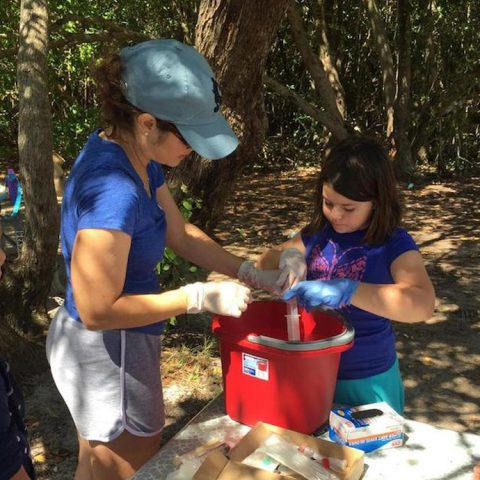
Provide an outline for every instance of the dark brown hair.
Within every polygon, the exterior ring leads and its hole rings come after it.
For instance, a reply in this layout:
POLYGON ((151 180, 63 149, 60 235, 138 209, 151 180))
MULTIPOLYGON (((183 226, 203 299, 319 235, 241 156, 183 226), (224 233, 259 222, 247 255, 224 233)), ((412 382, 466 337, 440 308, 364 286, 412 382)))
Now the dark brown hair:
MULTIPOLYGON (((117 53, 109 53, 101 60, 96 62, 91 68, 91 73, 97 87, 97 94, 101 110, 102 126, 108 133, 109 137, 116 138, 120 131, 125 131, 130 133, 134 133, 134 122, 136 117, 143 112, 132 105, 124 96, 121 77, 122 71, 121 56, 117 53)), ((171 127, 169 123, 156 118, 158 130, 165 131, 169 131, 171 127)))
POLYGON ((373 206, 371 219, 364 238, 365 243, 374 245, 383 244, 399 225, 401 220, 401 206, 397 183, 391 161, 386 151, 380 143, 374 138, 362 136, 351 136, 337 144, 328 155, 323 165, 317 181, 312 219, 304 229, 305 233, 310 234, 322 228, 328 222, 323 213, 323 186, 326 182, 338 193, 354 201, 372 201, 373 206))

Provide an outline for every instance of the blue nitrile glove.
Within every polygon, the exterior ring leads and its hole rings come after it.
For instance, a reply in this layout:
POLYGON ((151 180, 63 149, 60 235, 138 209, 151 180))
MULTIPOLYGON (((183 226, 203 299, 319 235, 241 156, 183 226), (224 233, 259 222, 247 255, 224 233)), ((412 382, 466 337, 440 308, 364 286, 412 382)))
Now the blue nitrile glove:
POLYGON ((342 279, 322 280, 303 281, 299 283, 285 293, 282 298, 286 301, 296 297, 299 304, 304 307, 309 311, 318 306, 326 306, 333 309, 340 308, 351 304, 352 297, 358 286, 359 282, 343 278, 342 279))

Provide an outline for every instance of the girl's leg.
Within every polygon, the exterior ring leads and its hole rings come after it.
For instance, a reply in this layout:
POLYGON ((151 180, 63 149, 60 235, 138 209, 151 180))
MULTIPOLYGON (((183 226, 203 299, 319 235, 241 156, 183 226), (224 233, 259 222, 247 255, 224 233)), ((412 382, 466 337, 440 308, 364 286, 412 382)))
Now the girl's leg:
MULTIPOLYGON (((139 437, 125 431, 116 439, 107 443, 95 441, 88 442, 93 475, 90 480, 124 480, 130 477, 158 451, 161 438, 161 433, 148 437, 139 437)), ((89 477, 82 477, 83 480, 89 477)))
POLYGON ((355 406, 385 401, 400 414, 403 415, 404 405, 404 389, 397 359, 392 367, 385 372, 368 378, 353 380, 337 380, 334 398, 334 403, 345 406, 355 406))

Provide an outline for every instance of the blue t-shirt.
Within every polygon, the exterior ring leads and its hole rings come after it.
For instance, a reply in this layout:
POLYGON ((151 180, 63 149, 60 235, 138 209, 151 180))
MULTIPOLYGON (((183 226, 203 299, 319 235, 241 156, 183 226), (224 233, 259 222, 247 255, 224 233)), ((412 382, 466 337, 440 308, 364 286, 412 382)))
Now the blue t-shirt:
POLYGON ((27 437, 27 431, 23 420, 24 416, 24 409, 23 398, 19 389, 11 377, 9 364, 0 358, 0 480, 8 480, 14 476, 20 469, 23 466, 31 479, 35 478, 27 437))
MULTIPOLYGON (((362 240, 366 232, 362 230, 345 234, 338 234, 328 223, 323 229, 309 236, 301 234, 306 249, 307 273, 307 280, 346 278, 366 283, 383 284, 390 284, 394 283, 389 267, 395 259, 405 252, 419 249, 412 238, 403 228, 397 228, 388 240, 382 245, 368 245, 362 240)), ((392 366, 396 359, 395 346, 395 337, 390 320, 353 306, 349 306, 341 310, 342 314, 349 318, 355 329, 355 338, 353 347, 342 354, 338 374, 338 379, 361 379, 385 372, 392 366)))
MULTIPOLYGON (((124 151, 118 144, 101 139, 99 130, 92 133, 76 160, 66 183, 61 215, 61 245, 66 264, 67 286, 66 291, 65 306, 70 316, 81 322, 74 300, 71 283, 71 260, 74 243, 79 229, 107 229, 125 232, 132 238, 123 290, 123 294, 140 294, 157 293, 161 290, 154 268, 163 257, 166 238, 166 219, 163 210, 157 205, 155 191, 165 182, 162 167, 157 163, 152 161, 146 166, 151 190, 151 199, 146 193, 141 179, 134 169, 124 151)), ((159 336, 163 330, 163 321, 158 323, 130 329, 159 336)))

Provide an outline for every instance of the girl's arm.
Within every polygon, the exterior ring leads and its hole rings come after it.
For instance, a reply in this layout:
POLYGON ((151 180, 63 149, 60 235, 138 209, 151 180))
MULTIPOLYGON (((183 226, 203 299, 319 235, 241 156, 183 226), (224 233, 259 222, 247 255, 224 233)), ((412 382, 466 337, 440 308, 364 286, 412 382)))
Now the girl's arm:
POLYGON ((275 269, 279 267, 279 263, 281 252, 289 248, 294 248, 300 251, 304 256, 306 252, 304 244, 301 238, 301 234, 299 233, 294 236, 294 237, 279 245, 275 246, 261 254, 257 261, 257 266, 260 268, 265 270, 270 269, 275 269))
POLYGON ((166 184, 158 188, 156 196, 158 204, 161 206, 165 213, 167 221, 167 245, 174 250, 176 254, 208 270, 212 270, 229 276, 235 278, 242 263, 243 259, 232 254, 227 251, 196 226, 185 221, 178 208, 166 184))
POLYGON ((143 326, 187 312, 187 296, 185 292, 179 289, 157 294, 127 295, 121 296, 125 280, 128 256, 131 242, 130 236, 120 231, 97 229, 84 229, 78 231, 72 255, 71 268, 71 278, 73 291, 77 308, 81 318, 86 327, 93 330, 103 330, 143 326))
POLYGON ((364 283, 360 283, 352 297, 352 304, 357 307, 383 317, 406 323, 411 323, 425 321, 433 316, 435 301, 435 294, 433 286, 426 271, 421 254, 417 251, 407 251, 394 260, 391 266, 391 273, 395 283, 382 285, 364 283))

